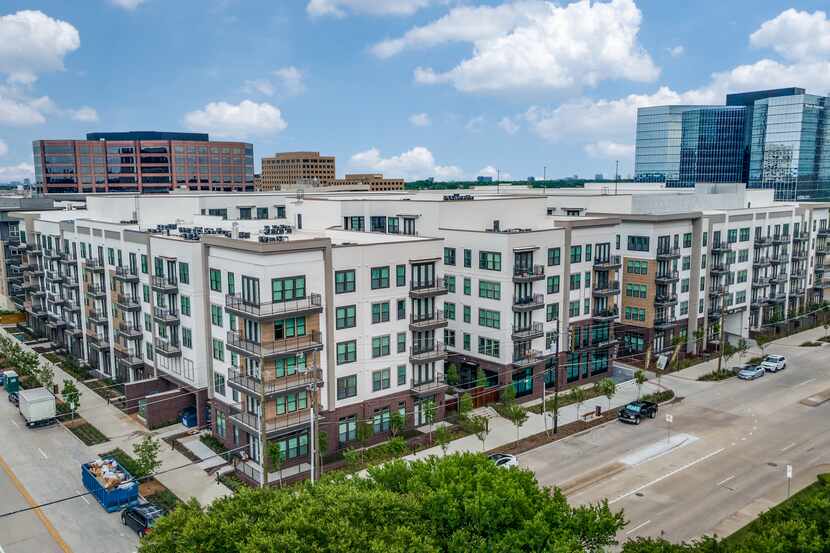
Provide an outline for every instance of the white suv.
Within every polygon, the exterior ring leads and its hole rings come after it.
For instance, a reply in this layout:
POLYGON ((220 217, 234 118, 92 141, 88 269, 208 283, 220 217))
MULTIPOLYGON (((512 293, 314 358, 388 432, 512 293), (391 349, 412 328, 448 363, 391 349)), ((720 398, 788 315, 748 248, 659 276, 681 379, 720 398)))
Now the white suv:
POLYGON ((773 373, 786 368, 786 360, 784 356, 778 355, 768 355, 764 360, 761 365, 767 372, 773 372, 773 373))

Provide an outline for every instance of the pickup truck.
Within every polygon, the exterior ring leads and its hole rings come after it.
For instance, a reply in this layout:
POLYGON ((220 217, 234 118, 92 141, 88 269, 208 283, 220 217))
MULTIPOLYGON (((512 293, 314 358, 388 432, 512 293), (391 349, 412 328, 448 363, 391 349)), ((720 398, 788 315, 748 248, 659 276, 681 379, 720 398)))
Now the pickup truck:
POLYGON ((25 420, 28 427, 35 427, 48 425, 56 422, 56 407, 54 395, 45 388, 41 387, 37 388, 20 390, 17 395, 19 412, 25 420))
POLYGON ((637 400, 626 405, 618 411, 618 420, 622 422, 631 423, 638 425, 643 417, 655 418, 658 410, 658 405, 653 402, 637 400))

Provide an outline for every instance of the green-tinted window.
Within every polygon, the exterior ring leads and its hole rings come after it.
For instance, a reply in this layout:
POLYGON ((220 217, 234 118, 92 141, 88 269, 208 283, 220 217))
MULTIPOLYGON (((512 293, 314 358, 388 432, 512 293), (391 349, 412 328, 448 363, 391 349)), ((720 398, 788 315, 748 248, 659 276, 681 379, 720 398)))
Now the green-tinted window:
POLYGON ((189 267, 188 263, 182 262, 178 262, 179 274, 179 282, 183 284, 189 284, 189 267))
POLYGON ((376 303, 372 304, 372 323, 375 324, 384 322, 388 322, 390 317, 389 308, 390 307, 388 302, 383 302, 381 303, 376 303))
POLYGON ((463 322, 468 323, 472 322, 471 321, 471 307, 464 304, 463 309, 463 322))
MULTIPOLYGON (((148 273, 148 259, 147 255, 141 253, 140 260, 141 271, 144 275, 148 273)), ((82 245, 83 246, 83 242, 82 245)))
POLYGON ((344 271, 337 271, 335 274, 335 294, 354 292, 356 287, 355 280, 355 270, 346 270, 344 271))
POLYGON ((401 287, 406 285, 406 265, 396 265, 396 286, 401 287))
POLYGON ((455 293, 456 289, 456 277, 452 275, 448 275, 444 277, 447 285, 448 292, 453 293, 455 293))
POLYGON ((192 348, 192 334, 191 329, 182 326, 182 342, 183 346, 188 348, 192 348))
POLYGON ((578 263, 582 261, 582 246, 571 246, 570 251, 570 263, 578 263))
POLYGON ((479 297, 490 299, 499 300, 500 298, 500 283, 491 281, 479 280, 479 297))
POLYGON ((143 295, 143 301, 149 303, 150 301, 150 288, 148 285, 144 284, 142 289, 143 295))
POLYGON ((463 281, 463 291, 464 295, 471 295, 471 279, 466 277, 465 277, 463 281))
POLYGON ((468 249, 464 249, 463 252, 463 257, 464 267, 469 268, 471 267, 472 251, 473 250, 468 249))
POLYGON ((547 264, 550 266, 556 266, 560 264, 561 260, 561 250, 559 246, 554 248, 548 248, 547 253, 547 264))
POLYGON ((455 248, 444 247, 444 265, 456 265, 456 252, 455 248))
POLYGON ((356 326, 356 307, 355 305, 336 307, 336 328, 339 329, 351 328, 356 326))
POLYGON ((354 340, 337 343, 336 350, 337 348, 337 364, 341 364, 350 363, 356 361, 356 341, 354 340))
POLYGON ((209 276, 210 290, 218 292, 221 292, 222 290, 221 271, 214 269, 209 269, 209 276))
POLYGON ((220 361, 224 361, 224 344, 221 340, 214 338, 212 341, 212 348, 213 358, 220 361))
POLYGON ((550 294, 559 293, 560 289, 560 276, 558 275, 547 277, 547 293, 550 294))
POLYGON ((448 320, 455 320, 456 316, 455 304, 451 302, 444 302, 444 307, 445 315, 448 320))
POLYGON ((221 306, 212 304, 210 307, 211 313, 211 321, 213 325, 218 326, 223 326, 223 318, 222 314, 223 312, 221 306))
POLYGON ((283 302, 296 300, 305 298, 306 294, 306 285, 305 276, 295 276, 297 277, 281 278, 272 279, 272 302, 283 302))
POLYGON ((471 350, 471 338, 470 334, 464 332, 463 337, 463 349, 467 351, 471 350))
POLYGON ((479 309, 479 325, 490 328, 499 329, 500 327, 500 312, 492 310, 484 309, 479 309))
POLYGON ((546 305, 546 320, 549 321, 557 320, 559 317, 559 303, 552 303, 546 305))
POLYGON ((191 304, 189 296, 182 295, 180 297, 181 311, 182 315, 191 316, 191 304))
POLYGON ((233 272, 228 272, 227 275, 227 286, 228 284, 227 292, 228 294, 233 295, 235 294, 235 276, 233 272))
POLYGON ((387 266, 385 267, 376 267, 371 269, 371 289, 389 288, 389 267, 387 266))
POLYGON ((479 251, 479 268, 484 270, 501 271, 501 253, 497 252, 479 251))
POLYGON ((372 337, 372 357, 375 358, 386 356, 390 354, 390 336, 386 335, 382 336, 372 337))

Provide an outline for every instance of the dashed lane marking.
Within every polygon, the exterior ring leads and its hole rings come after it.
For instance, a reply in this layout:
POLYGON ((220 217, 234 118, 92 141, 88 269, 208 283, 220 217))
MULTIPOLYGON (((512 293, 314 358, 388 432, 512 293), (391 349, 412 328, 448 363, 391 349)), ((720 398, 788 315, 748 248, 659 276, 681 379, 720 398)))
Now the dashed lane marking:
POLYGON ((629 535, 633 533, 647 525, 652 521, 650 519, 646 521, 633 528, 626 532, 626 535, 629 535))

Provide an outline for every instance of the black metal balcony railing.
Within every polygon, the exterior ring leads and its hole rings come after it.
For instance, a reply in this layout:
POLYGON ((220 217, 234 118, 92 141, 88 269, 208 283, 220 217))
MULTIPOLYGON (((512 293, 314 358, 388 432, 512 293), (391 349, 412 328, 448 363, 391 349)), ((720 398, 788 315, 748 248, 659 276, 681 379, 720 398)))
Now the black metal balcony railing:
POLYGON ((227 331, 227 346, 236 350, 248 356, 259 357, 292 355, 300 352, 317 350, 322 348, 322 340, 320 331, 313 330, 302 336, 297 336, 275 340, 271 342, 255 342, 242 337, 238 332, 227 331))
POLYGON ((660 329, 660 330, 675 326, 678 324, 678 320, 666 317, 660 317, 654 319, 653 325, 656 329, 660 329))
POLYGON ((448 324, 448 321, 445 316, 444 312, 440 310, 437 310, 432 313, 413 313, 410 317, 410 327, 414 330, 420 330, 432 328, 448 324))
POLYGON ((91 285, 86 288, 86 294, 93 296, 106 296, 106 290, 103 286, 99 285, 91 285))
POLYGON ((791 257, 793 261, 799 260, 803 260, 807 258, 808 254, 806 250, 794 250, 791 257))
POLYGON ((181 349, 179 343, 177 342, 166 341, 159 338, 154 339, 154 348, 157 353, 166 357, 171 357, 181 355, 181 349))
POLYGON ((76 276, 68 274, 64 274, 62 281, 62 285, 65 287, 79 287, 79 282, 76 276))
POLYGON ((789 243, 791 239, 789 235, 787 234, 779 234, 773 236, 773 242, 778 244, 782 244, 789 243))
POLYGON ((678 296, 675 294, 659 294, 655 296, 654 301, 655 305, 669 305, 676 304, 678 300, 678 296))
POLYGON ((681 254, 680 253, 680 249, 675 247, 659 247, 657 250, 657 259, 666 259, 679 258, 681 254))
POLYGON ((619 311, 616 306, 611 309, 596 309, 592 312, 592 316, 594 319, 603 320, 613 319, 619 316, 619 311))
POLYGON ((320 367, 313 366, 298 370, 292 375, 279 377, 273 372, 267 372, 263 374, 249 374, 245 371, 231 367, 228 371, 228 384, 245 392, 257 395, 262 394, 267 395, 286 392, 293 390, 307 388, 321 381, 322 376, 320 367))
POLYGON ((226 295, 226 310, 233 311, 247 317, 254 318, 278 318, 282 316, 289 316, 300 313, 322 309, 322 299, 320 294, 316 293, 311 293, 307 297, 299 299, 281 302, 257 302, 246 300, 238 295, 226 295))
POLYGON ((121 309, 126 310, 131 310, 140 309, 141 304, 137 298, 131 295, 121 294, 116 295, 116 303, 121 309))
POLYGON ((139 276, 135 268, 127 266, 118 266, 116 268, 115 275, 117 279, 128 281, 137 281, 139 276))
POLYGON ((770 262, 773 264, 777 264, 788 263, 791 257, 786 253, 781 253, 777 255, 770 256, 770 262))
POLYGON ((440 358, 446 355, 444 344, 441 342, 429 341, 431 342, 415 342, 410 349, 410 359, 415 362, 422 361, 427 361, 433 359, 440 358))
POLYGON ((658 272, 655 276, 655 281, 659 283, 667 283, 679 281, 679 271, 664 271, 662 272, 658 272))
POLYGON ((530 294, 532 295, 516 296, 513 297, 513 309, 522 310, 538 308, 544 305, 544 294, 530 294))
POLYGON ((447 281, 445 277, 441 277, 434 280, 428 281, 410 281, 410 297, 424 297, 432 295, 440 295, 448 293, 447 281))
POLYGON ((545 269, 543 265, 534 265, 529 267, 523 266, 518 266, 514 267, 514 272, 513 277, 514 281, 529 281, 543 279, 545 274, 545 269))
POLYGON ((595 270, 610 270, 621 267, 622 263, 621 255, 610 255, 599 257, 594 259, 593 264, 595 270))
POLYGON ((592 290, 592 294, 595 296, 614 295, 618 294, 620 290, 620 283, 617 281, 610 281, 602 283, 596 283, 592 290))
POLYGON ((754 287, 764 287, 769 285, 771 280, 769 277, 765 276, 760 276, 762 277, 753 278, 752 285, 754 287))
POLYGON ((434 393, 441 389, 446 388, 447 385, 442 375, 435 375, 430 379, 424 379, 414 378, 410 379, 410 390, 415 394, 427 394, 434 393))
POLYGON ((729 264, 725 263, 713 263, 710 267, 710 273, 724 273, 729 271, 729 264))
POLYGON ((542 322, 532 322, 528 325, 512 325, 512 339, 516 341, 530 340, 544 336, 544 326, 542 322))
POLYGON ((173 290, 178 290, 178 285, 176 277, 171 277, 159 276, 155 275, 151 277, 151 283, 152 287, 157 289, 166 291, 173 290))
POLYGON ((104 270, 104 265, 103 260, 96 258, 89 258, 84 261, 84 265, 86 269, 91 271, 98 272, 104 270))
POLYGON ((87 315, 88 319, 96 324, 106 324, 108 321, 107 313, 104 311, 90 310, 87 315))
POLYGON ((754 258, 753 263, 754 267, 761 267, 769 265, 771 263, 769 258, 764 256, 765 257, 758 257, 754 258))
POLYGON ((158 321, 166 323, 171 323, 179 321, 179 315, 177 310, 172 308, 162 307, 153 307, 153 317, 158 321))
POLYGON ((140 326, 132 324, 124 323, 123 322, 118 325, 118 331, 124 336, 132 338, 139 337, 143 336, 143 330, 140 326))
POLYGON ((719 296, 724 294, 725 288, 723 285, 718 284, 716 285, 712 285, 709 289, 709 295, 712 296, 719 296))
POLYGON ((277 416, 271 419, 263 419, 259 416, 253 413, 243 412, 235 413, 230 416, 231 422, 241 425, 250 433, 258 435, 264 430, 267 435, 271 435, 289 430, 296 427, 308 425, 312 421, 310 409, 303 410, 277 416))
POLYGON ((772 238, 769 236, 754 236, 754 245, 757 247, 769 246, 772 242, 772 238))
POLYGON ((732 249, 732 244, 724 241, 719 241, 717 242, 712 242, 710 250, 714 253, 719 252, 724 252, 732 249))
POLYGON ((794 241, 802 242, 805 241, 809 240, 810 236, 810 235, 809 231, 802 231, 798 233, 794 233, 793 237, 794 241))
POLYGON ((536 364, 555 354, 553 351, 546 351, 531 349, 526 349, 518 348, 513 350, 512 362, 514 366, 520 367, 524 367, 536 364))
POLYGON ((830 227, 820 227, 817 232, 818 236, 824 236, 822 237, 830 236, 830 227))

